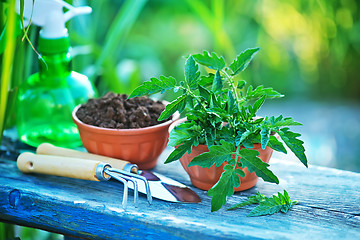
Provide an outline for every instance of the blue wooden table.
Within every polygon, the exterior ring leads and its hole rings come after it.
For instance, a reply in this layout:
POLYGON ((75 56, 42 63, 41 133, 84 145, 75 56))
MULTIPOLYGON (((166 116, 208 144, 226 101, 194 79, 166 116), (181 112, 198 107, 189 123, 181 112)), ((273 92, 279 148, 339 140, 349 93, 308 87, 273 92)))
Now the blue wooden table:
POLYGON ((202 202, 198 204, 188 204, 170 203, 154 199, 153 204, 149 206, 144 195, 140 196, 138 208, 134 206, 130 195, 127 209, 123 210, 121 206, 123 188, 121 184, 116 182, 95 182, 43 175, 25 175, 17 169, 15 161, 4 157, 0 158, 0 221, 41 229, 62 234, 71 238, 100 239, 262 239, 360 239, 360 174, 328 168, 311 166, 307 169, 301 165, 281 159, 271 159, 271 168, 280 179, 280 185, 266 183, 260 180, 254 188, 236 194, 228 199, 226 207, 245 200, 259 191, 267 197, 286 188, 293 200, 300 201, 286 214, 279 213, 270 216, 254 217, 246 217, 252 207, 229 211, 224 208, 216 212, 210 213, 210 197, 203 191, 192 186, 187 175, 178 162, 165 165, 161 162, 169 151, 165 151, 154 170, 189 185, 201 198, 202 202))

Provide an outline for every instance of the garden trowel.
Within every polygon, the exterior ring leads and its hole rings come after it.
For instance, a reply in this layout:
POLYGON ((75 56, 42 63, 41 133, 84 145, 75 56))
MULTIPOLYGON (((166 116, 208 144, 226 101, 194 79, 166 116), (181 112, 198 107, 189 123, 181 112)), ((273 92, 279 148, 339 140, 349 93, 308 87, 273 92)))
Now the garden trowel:
POLYGON ((126 180, 132 180, 128 182, 128 187, 133 189, 137 188, 139 192, 149 195, 149 189, 152 197, 171 202, 175 202, 196 203, 201 202, 200 197, 188 187, 183 184, 160 174, 138 169, 137 165, 126 161, 98 155, 65 148, 58 147, 48 143, 44 143, 39 145, 36 151, 36 154, 45 155, 66 157, 83 159, 99 161, 110 165, 112 169, 119 170, 120 174, 125 172, 129 173, 130 177, 127 177, 126 180), (141 177, 145 178, 148 181, 143 181, 141 177))

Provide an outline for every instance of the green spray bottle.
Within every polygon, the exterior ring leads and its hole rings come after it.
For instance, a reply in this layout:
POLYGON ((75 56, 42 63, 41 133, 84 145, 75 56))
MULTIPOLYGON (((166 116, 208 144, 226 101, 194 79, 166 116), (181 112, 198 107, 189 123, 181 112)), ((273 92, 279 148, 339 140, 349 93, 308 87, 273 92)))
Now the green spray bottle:
POLYGON ((48 142, 58 146, 73 148, 82 144, 76 126, 73 122, 71 114, 76 105, 86 102, 90 98, 95 97, 95 91, 92 85, 86 76, 73 71, 71 65, 70 43, 67 29, 65 27, 65 22, 77 15, 91 13, 91 7, 74 7, 60 0, 36 0, 33 5, 33 0, 25 0, 24 13, 24 19, 31 19, 31 23, 42 27, 39 37, 38 43, 39 61, 39 72, 32 75, 20 86, 19 90, 17 106, 17 129, 19 137, 23 142, 35 147, 44 142, 48 142), (62 12, 64 8, 68 9, 66 13, 62 12))

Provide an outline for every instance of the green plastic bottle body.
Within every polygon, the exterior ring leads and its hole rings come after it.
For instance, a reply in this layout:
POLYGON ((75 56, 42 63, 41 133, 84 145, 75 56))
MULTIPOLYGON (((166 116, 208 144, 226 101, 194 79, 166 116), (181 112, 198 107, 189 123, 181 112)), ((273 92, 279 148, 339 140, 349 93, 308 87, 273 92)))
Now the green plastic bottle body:
POLYGON ((73 123, 71 114, 76 105, 86 102, 90 98, 95 97, 95 90, 86 76, 73 71, 71 71, 71 56, 68 51, 61 53, 42 55, 43 60, 39 60, 39 72, 32 75, 27 79, 19 89, 17 113, 17 129, 20 139, 24 142, 35 147, 44 142, 48 142, 58 146, 73 148, 81 145, 81 142, 76 125, 73 123))

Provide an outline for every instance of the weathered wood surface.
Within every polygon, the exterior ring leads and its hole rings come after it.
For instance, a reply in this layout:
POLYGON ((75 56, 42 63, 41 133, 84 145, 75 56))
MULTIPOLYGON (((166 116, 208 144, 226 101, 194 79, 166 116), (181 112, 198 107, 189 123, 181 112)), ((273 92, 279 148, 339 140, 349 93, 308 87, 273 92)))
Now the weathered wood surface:
POLYGON ((128 206, 125 212, 121 206, 123 186, 115 181, 103 182, 96 182, 41 175, 25 175, 18 171, 15 161, 0 159, 0 221, 33 227, 68 235, 89 239, 277 239, 360 239, 360 174, 328 168, 311 166, 307 169, 301 165, 282 160, 271 159, 271 168, 280 179, 280 185, 266 183, 259 179, 257 186, 249 190, 236 194, 229 199, 226 207, 244 200, 249 196, 259 191, 267 196, 286 189, 293 200, 298 200, 299 204, 294 206, 287 214, 278 213, 270 216, 254 217, 246 217, 252 207, 227 212, 224 208, 217 212, 210 213, 210 199, 204 191, 192 187, 188 177, 178 162, 165 165, 160 161, 154 171, 161 173, 191 186, 194 191, 198 193, 202 200, 201 204, 188 204, 170 203, 154 199, 153 204, 149 206, 144 195, 140 196, 139 207, 135 208, 130 194, 128 206))

